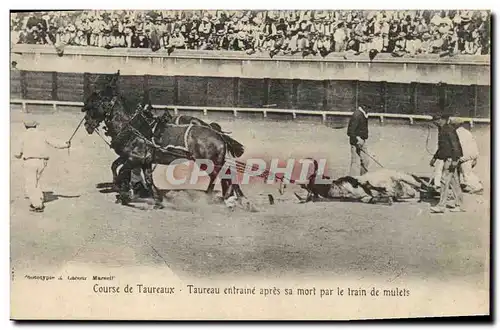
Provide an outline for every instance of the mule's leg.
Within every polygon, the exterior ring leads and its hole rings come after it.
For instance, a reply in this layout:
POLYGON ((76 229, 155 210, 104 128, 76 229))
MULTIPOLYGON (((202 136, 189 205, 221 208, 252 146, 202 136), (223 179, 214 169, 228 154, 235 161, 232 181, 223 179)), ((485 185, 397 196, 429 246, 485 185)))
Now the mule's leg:
POLYGON ((119 196, 119 201, 121 201, 122 205, 127 205, 130 201, 130 196, 129 192, 131 176, 131 171, 133 167, 131 163, 128 162, 127 161, 121 169, 116 179, 116 184, 118 188, 119 196))
POLYGON ((225 162, 226 148, 225 142, 220 135, 209 128, 202 126, 192 126, 188 136, 188 144, 191 155, 194 159, 200 159, 210 160, 212 163, 214 168, 210 171, 209 176, 210 180, 206 192, 207 194, 211 194, 214 190, 215 186, 215 181, 225 162))
POLYGON ((232 186, 235 192, 237 197, 245 197, 244 193, 243 193, 239 184, 233 184, 232 186))
MULTIPOLYGON (((215 185, 215 181, 222 168, 222 165, 216 164, 214 164, 214 169, 209 175, 210 180, 209 185, 206 191, 207 194, 211 194, 213 192, 215 185)), ((221 183, 222 199, 224 200, 228 198, 232 192, 231 181, 232 180, 226 179, 221 179, 221 183)))
POLYGON ((221 179, 222 193, 222 197, 224 200, 228 198, 234 194, 235 193, 234 188, 234 187, 229 179, 223 179, 222 181, 221 179))
POLYGON ((116 179, 117 181, 118 174, 117 170, 119 166, 125 163, 126 159, 126 157, 120 156, 111 164, 111 168, 113 180, 113 184, 116 184, 116 179))
MULTIPOLYGON (((216 164, 214 164, 214 168, 209 175, 209 180, 210 178, 209 184, 206 191, 207 194, 211 194, 213 191, 215 187, 215 181, 219 173, 222 168, 222 165, 216 164)), ((221 183, 221 188, 222 186, 222 181, 221 183)), ((224 197, 224 192, 223 195, 224 197)))
POLYGON ((308 192, 305 202, 306 202, 306 203, 311 201, 315 202, 315 193, 311 191, 308 192))
MULTIPOLYGON (((222 179, 221 178, 221 183, 222 197, 224 200, 228 198, 234 194, 236 194, 236 197, 244 196, 241 190, 238 185, 238 184, 233 183, 233 180, 226 178, 222 179)), ((212 172, 210 176, 211 181, 210 179, 211 184, 207 190, 207 192, 212 192, 215 185, 214 181, 218 175, 223 165, 215 164, 216 169, 212 172), (213 180, 212 177, 212 173, 213 175, 213 180)))
POLYGON ((152 164, 148 163, 142 166, 142 168, 144 173, 144 177, 146 182, 147 187, 150 191, 155 201, 155 205, 154 208, 156 209, 160 208, 164 208, 164 206, 162 202, 163 198, 159 190, 155 185, 153 181, 153 171, 152 164))
POLYGON ((209 184, 206 191, 207 194, 211 194, 213 191, 215 187, 215 181, 217 177, 218 173, 218 171, 214 170, 213 172, 209 174, 209 178, 210 178, 209 184))

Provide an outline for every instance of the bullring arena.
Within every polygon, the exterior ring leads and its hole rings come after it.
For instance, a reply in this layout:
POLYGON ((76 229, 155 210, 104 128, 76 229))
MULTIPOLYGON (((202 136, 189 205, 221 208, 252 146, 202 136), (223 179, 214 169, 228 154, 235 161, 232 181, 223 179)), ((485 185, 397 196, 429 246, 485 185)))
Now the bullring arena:
MULTIPOLYGON (((244 185, 242 190, 257 207, 258 212, 250 212, 238 208, 232 211, 221 204, 212 203, 202 190, 172 191, 167 194, 166 208, 162 210, 128 208, 115 203, 115 193, 101 193, 96 185, 111 181, 110 164, 117 156, 97 135, 89 135, 82 129, 75 134, 69 154, 66 150, 54 151, 42 180, 46 188, 47 212, 40 214, 29 212, 23 194, 22 168, 18 160, 12 159, 11 196, 11 257, 14 268, 61 267, 68 262, 96 263, 104 266, 163 265, 165 257, 173 273, 204 277, 214 277, 227 275, 332 274, 360 274, 392 277, 404 270, 403 276, 425 278, 467 277, 477 284, 484 284, 489 244, 489 187, 490 143, 489 127, 477 126, 472 130, 478 141, 481 157, 476 168, 485 188, 483 196, 465 195, 466 213, 437 215, 429 214, 429 203, 404 202, 390 206, 343 202, 324 202, 300 204, 292 192, 304 193, 298 186, 289 185, 282 196, 278 192, 278 185, 258 184, 244 185), (277 202, 270 206, 266 196, 271 193, 277 202)), ((247 148, 241 160, 254 156, 287 158, 326 157, 330 176, 335 178, 346 174, 349 163, 349 148, 344 129, 333 129, 324 125, 304 122, 236 119, 218 122, 247 148)), ((431 157, 426 150, 427 124, 381 124, 371 120, 370 152, 383 166, 421 175, 429 175, 432 170, 427 163, 431 157)), ((40 128, 63 140, 70 136, 82 116, 76 109, 65 110, 52 114, 32 114, 41 124, 40 128)), ((23 131, 21 109, 13 104, 11 115, 11 133, 13 137, 23 131)), ((435 151, 437 132, 433 127, 428 144, 435 151)), ((379 166, 372 162, 371 169, 379 166)))

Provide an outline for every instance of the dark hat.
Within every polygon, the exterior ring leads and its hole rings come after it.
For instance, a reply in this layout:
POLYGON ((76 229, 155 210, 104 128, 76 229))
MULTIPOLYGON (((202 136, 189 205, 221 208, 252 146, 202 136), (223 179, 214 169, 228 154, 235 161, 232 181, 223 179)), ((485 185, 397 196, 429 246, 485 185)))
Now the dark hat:
POLYGON ((423 33, 422 38, 423 40, 427 40, 431 38, 431 36, 428 32, 424 32, 426 33, 423 33))
POLYGON ((447 113, 438 113, 440 114, 436 114, 432 116, 432 121, 436 121, 441 119, 445 119, 446 120, 450 118, 451 116, 451 114, 447 113))
POLYGON ((461 15, 461 21, 464 22, 468 22, 472 19, 468 16, 470 15, 461 15))

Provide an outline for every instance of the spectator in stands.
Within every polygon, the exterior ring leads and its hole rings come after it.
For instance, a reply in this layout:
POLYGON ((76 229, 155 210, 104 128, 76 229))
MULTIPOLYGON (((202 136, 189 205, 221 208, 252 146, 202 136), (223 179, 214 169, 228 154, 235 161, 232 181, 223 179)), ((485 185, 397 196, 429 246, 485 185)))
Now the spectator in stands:
POLYGON ((430 45, 430 53, 438 53, 441 48, 442 48, 443 42, 443 41, 438 30, 434 30, 431 40, 430 45))
POLYGON ((413 53, 410 52, 410 56, 415 56, 419 54, 424 54, 428 53, 430 48, 430 44, 429 40, 431 39, 431 35, 427 32, 424 32, 420 37, 415 39, 413 45, 413 49, 411 49, 415 52, 413 53))
POLYGON ((418 25, 416 27, 416 34, 419 36, 423 36, 424 33, 429 33, 429 28, 426 22, 425 18, 421 18, 419 21, 418 25))
POLYGON ((345 26, 344 22, 339 22, 337 26, 335 27, 334 38, 335 52, 340 53, 340 52, 344 52, 346 49, 346 42, 348 37, 347 32, 346 26, 345 26))
POLYGON ((410 57, 414 57, 417 53, 417 49, 418 49, 421 43, 421 40, 420 40, 416 30, 417 26, 416 27, 416 23, 413 19, 410 23, 408 34, 406 36, 406 50, 410 57))
POLYGON ((200 38, 204 39, 208 39, 209 35, 211 34, 212 28, 212 24, 209 19, 208 15, 205 15, 202 19, 200 25, 199 23, 198 31, 200 38))
POLYGON ((298 31, 297 49, 299 52, 303 52, 308 50, 310 46, 309 42, 309 38, 308 32, 304 31, 300 31, 299 33, 298 31))
POLYGON ((142 27, 138 27, 134 36, 132 40, 132 47, 135 48, 149 48, 149 42, 148 38, 146 38, 145 32, 144 32, 142 27))
POLYGON ((399 31, 399 35, 394 37, 394 49, 392 53, 393 56, 398 57, 404 56, 406 53, 406 45, 407 41, 405 32, 401 31, 400 33, 399 31))
POLYGON ((270 56, 271 58, 276 55, 276 54, 281 53, 285 50, 286 44, 286 35, 285 37, 284 32, 281 28, 280 30, 277 30, 277 35, 272 38, 269 40, 270 56))
POLYGON ((442 43, 441 49, 440 56, 451 56, 455 54, 456 40, 456 35, 450 30, 449 30, 443 34, 442 37, 443 42, 442 43))
POLYGON ((374 34, 370 34, 368 43, 367 48, 371 50, 375 50, 379 53, 382 52, 384 45, 384 40, 380 32, 380 31, 374 34))
POLYGON ((247 36, 245 32, 241 30, 239 30, 236 34, 231 46, 231 50, 241 51, 245 51, 247 48, 247 36))
POLYGON ((491 34, 490 36, 491 23, 488 12, 484 11, 480 13, 480 17, 477 21, 478 28, 477 28, 479 36, 478 35, 478 40, 480 47, 480 54, 489 54, 490 52, 491 34))
POLYGON ((313 50, 316 54, 317 51, 322 57, 326 57, 331 51, 331 42, 329 37, 322 32, 319 32, 319 37, 316 41, 314 45, 313 50))
MULTIPOLYGON (((186 41, 184 36, 179 28, 177 28, 174 32, 170 40, 170 42, 169 46, 173 47, 177 49, 184 49, 186 46, 186 41)), ((194 33, 197 34, 196 30, 194 33)), ((196 41, 197 43, 197 38, 196 41)))

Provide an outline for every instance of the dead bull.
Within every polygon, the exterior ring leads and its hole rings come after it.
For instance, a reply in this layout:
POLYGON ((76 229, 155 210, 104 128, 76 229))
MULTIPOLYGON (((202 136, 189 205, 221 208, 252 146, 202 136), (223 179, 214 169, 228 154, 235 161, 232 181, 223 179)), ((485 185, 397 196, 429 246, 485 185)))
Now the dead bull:
MULTIPOLYGON (((414 175, 403 172, 383 168, 375 171, 369 172, 361 176, 347 176, 339 178, 328 183, 316 183, 318 165, 314 160, 315 168, 313 174, 310 175, 306 183, 301 184, 301 187, 308 191, 307 197, 305 199, 296 194, 297 198, 303 203, 317 200, 321 197, 333 200, 342 200, 357 201, 367 203, 375 203, 385 201, 390 204, 396 201, 419 198, 421 192, 426 192, 429 187, 425 181, 414 175)), ((323 179, 330 179, 329 177, 323 176, 323 179)))

